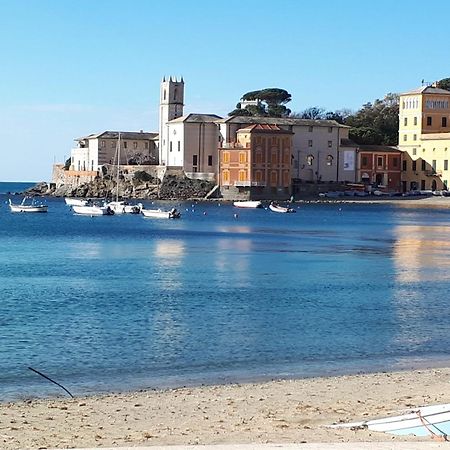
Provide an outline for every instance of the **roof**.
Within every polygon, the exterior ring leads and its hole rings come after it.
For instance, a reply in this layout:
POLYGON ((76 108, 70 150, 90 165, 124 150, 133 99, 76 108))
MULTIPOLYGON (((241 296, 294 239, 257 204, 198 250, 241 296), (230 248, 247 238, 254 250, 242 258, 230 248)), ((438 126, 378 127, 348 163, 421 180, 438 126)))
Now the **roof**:
POLYGON ((251 133, 255 132, 260 133, 272 133, 289 134, 293 134, 293 132, 283 129, 282 129, 276 125, 272 124, 253 124, 251 125, 240 129, 236 132, 246 132, 251 133))
POLYGON ((254 116, 231 116, 224 119, 217 120, 217 123, 225 123, 248 124, 268 124, 296 126, 337 127, 342 128, 350 128, 349 126, 341 124, 334 120, 330 120, 320 119, 316 120, 312 119, 305 119, 285 117, 281 118, 274 117, 254 116))
POLYGON ((223 118, 214 114, 206 114, 190 113, 190 114, 179 117, 175 119, 172 119, 169 123, 214 123, 218 120, 223 118))
POLYGON ((421 87, 411 91, 400 94, 401 96, 405 95, 422 94, 427 93, 425 94, 429 94, 450 95, 450 91, 432 86, 423 86, 421 87))
POLYGON ((400 149, 394 146, 380 145, 358 145, 360 151, 375 152, 379 153, 382 152, 392 152, 401 153, 400 149))
POLYGON ((121 139, 125 139, 136 140, 140 139, 153 140, 158 140, 158 133, 143 132, 105 131, 99 133, 95 133, 75 139, 77 141, 83 140, 104 138, 105 139, 118 139, 119 134, 120 132, 121 139))

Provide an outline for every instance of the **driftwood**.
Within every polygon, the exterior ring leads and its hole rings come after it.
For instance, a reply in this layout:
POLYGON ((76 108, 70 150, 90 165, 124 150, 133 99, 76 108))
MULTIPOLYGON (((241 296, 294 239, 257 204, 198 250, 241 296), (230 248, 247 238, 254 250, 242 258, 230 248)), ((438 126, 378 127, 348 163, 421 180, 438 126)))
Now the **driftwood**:
POLYGON ((69 394, 71 398, 74 398, 74 396, 62 385, 53 380, 49 377, 35 369, 31 368, 33 367, 28 367, 28 369, 36 373, 46 379, 60 387, 69 394))

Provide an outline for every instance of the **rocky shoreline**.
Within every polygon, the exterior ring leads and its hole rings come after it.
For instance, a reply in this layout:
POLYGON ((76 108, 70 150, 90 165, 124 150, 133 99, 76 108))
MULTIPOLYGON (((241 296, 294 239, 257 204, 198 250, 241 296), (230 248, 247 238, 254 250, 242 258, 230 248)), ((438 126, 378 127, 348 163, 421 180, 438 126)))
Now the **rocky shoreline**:
POLYGON ((56 187, 53 183, 41 182, 26 191, 26 195, 41 196, 68 197, 91 198, 110 198, 118 195, 119 198, 124 199, 176 200, 199 199, 204 199, 210 191, 214 188, 215 184, 204 180, 194 180, 189 178, 176 175, 169 175, 164 178, 163 182, 148 175, 148 177, 139 178, 135 177, 130 180, 122 178, 117 181, 108 177, 98 178, 88 183, 83 183, 77 186, 67 185, 63 185, 56 187))

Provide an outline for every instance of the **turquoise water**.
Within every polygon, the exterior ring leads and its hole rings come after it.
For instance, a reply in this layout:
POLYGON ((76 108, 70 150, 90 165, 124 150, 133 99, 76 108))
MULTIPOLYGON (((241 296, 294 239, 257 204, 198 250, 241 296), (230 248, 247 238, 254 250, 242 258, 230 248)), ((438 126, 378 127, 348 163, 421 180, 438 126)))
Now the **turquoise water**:
POLYGON ((136 216, 88 217, 74 216, 61 199, 47 199, 49 214, 11 214, 5 202, 9 196, 0 195, 0 264, 1 304, 0 327, 0 400, 65 394, 58 388, 27 369, 32 366, 64 385, 75 395, 98 392, 197 384, 389 370, 448 364, 450 343, 448 304, 450 281, 450 208, 423 209, 383 205, 352 204, 300 205, 297 214, 283 215, 264 210, 238 210, 222 203, 178 204, 184 216, 178 221, 154 220, 136 216))

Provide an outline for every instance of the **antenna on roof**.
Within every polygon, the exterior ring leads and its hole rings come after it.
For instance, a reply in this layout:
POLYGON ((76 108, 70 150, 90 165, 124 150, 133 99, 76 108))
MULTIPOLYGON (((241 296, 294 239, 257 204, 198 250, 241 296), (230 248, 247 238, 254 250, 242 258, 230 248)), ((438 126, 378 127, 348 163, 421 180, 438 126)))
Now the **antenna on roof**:
POLYGON ((421 85, 424 86, 431 86, 432 84, 432 82, 425 81, 423 78, 421 81, 421 85))

